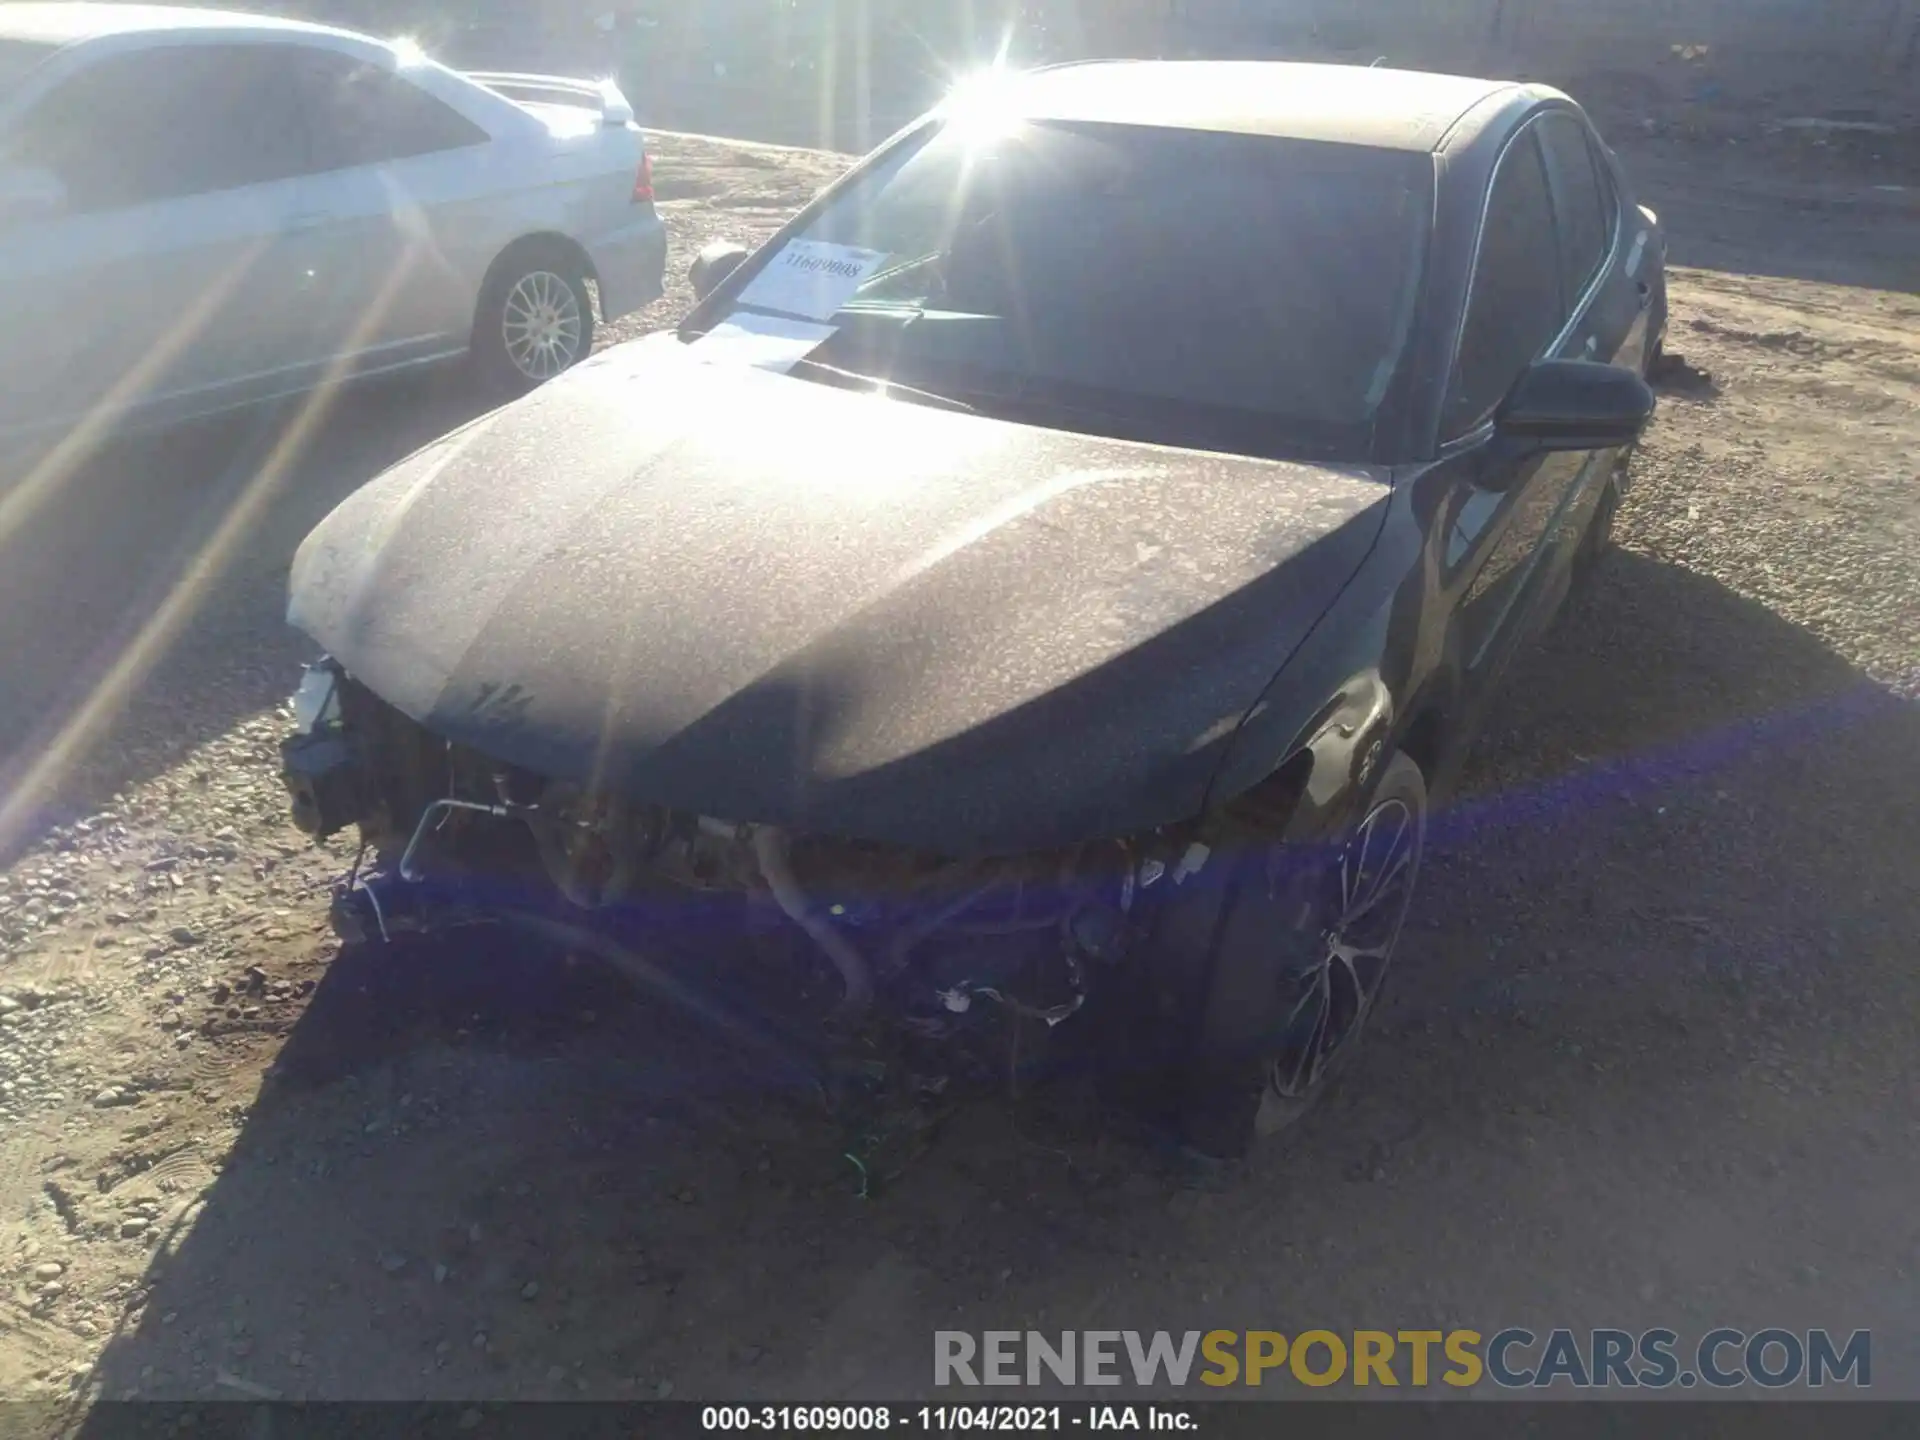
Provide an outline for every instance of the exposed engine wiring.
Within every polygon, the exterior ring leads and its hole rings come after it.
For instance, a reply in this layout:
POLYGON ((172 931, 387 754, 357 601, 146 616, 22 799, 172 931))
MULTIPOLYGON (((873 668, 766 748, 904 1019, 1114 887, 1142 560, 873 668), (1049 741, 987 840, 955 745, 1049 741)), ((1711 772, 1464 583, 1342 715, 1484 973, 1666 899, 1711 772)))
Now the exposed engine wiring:
POLYGON ((887 965, 890 973, 897 973, 905 968, 915 948, 952 920, 993 892, 996 882, 989 880, 961 894, 929 916, 903 926, 894 934, 887 948, 887 965))
MULTIPOLYGON (((974 995, 1052 1028, 1078 1012, 1088 996, 1082 959, 1110 959, 1109 945, 1080 933, 1078 916, 1130 910, 1136 862, 1129 846, 1078 845, 1047 855, 946 859, 880 846, 794 835, 779 827, 682 815, 581 794, 573 784, 548 780, 535 798, 520 799, 511 774, 495 769, 492 804, 445 795, 422 808, 398 864, 400 880, 423 879, 423 852, 458 813, 522 822, 532 833, 533 849, 554 887, 577 909, 596 910, 623 903, 642 877, 763 898, 825 954, 842 983, 830 1020, 837 1025, 862 1022, 877 1002, 880 986, 940 1002, 951 1017, 967 1010, 974 995), (1057 1004, 1033 1004, 1012 992, 1010 965, 1038 957, 996 942, 1055 931, 1061 944, 1052 964, 1066 963, 1073 996, 1057 1004), (942 946, 926 977, 913 978, 925 946, 942 946)), ((380 898, 370 897, 372 927, 386 935, 391 918, 380 898)))
POLYGON ((798 881, 792 868, 786 835, 775 827, 760 826, 753 831, 752 846, 757 864, 779 907, 820 946, 841 975, 844 991, 834 1013, 841 1020, 855 1020, 871 1006, 874 990, 871 968, 862 953, 829 917, 821 913, 798 881))

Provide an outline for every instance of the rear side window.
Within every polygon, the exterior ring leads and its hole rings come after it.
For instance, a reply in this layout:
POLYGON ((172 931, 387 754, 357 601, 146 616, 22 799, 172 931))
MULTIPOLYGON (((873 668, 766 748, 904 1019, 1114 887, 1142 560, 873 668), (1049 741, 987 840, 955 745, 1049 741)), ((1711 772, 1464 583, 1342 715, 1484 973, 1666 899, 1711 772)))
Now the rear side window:
POLYGON ((1612 212, 1610 185, 1596 163, 1586 126, 1570 114, 1555 114, 1545 117, 1538 126, 1552 184, 1564 289, 1571 302, 1583 294, 1610 249, 1612 212))
POLYGON ((489 139, 488 133, 401 75, 340 53, 309 49, 301 52, 299 85, 311 117, 315 170, 324 171, 401 159, 483 143, 489 139))
POLYGON ((262 46, 165 46, 105 57, 49 92, 22 118, 7 149, 15 161, 51 169, 66 187, 70 212, 97 211, 236 188, 298 175, 307 166, 304 124, 296 97, 286 91, 262 46))
POLYGON ((1547 180, 1532 127, 1511 144, 1501 162, 1491 192, 1465 320, 1460 351, 1448 399, 1443 433, 1450 438, 1463 434, 1492 412, 1526 367, 1542 355, 1564 324, 1559 257, 1547 180))

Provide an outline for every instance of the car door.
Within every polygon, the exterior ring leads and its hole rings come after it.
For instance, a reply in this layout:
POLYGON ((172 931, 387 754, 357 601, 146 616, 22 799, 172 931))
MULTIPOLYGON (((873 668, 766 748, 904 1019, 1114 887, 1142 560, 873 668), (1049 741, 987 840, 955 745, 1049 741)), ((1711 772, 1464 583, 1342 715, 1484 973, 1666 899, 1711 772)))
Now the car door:
POLYGON ((296 113, 267 90, 227 46, 171 44, 109 54, 53 87, 9 126, 0 162, 50 174, 62 193, 50 212, 0 229, 0 429, 16 432, 73 425, 89 415, 106 418, 131 410, 189 412, 215 408, 243 390, 247 377, 275 361, 281 323, 273 302, 271 252, 286 223, 290 196, 281 182, 303 162, 296 113))
POLYGON ((1487 193, 1467 306, 1443 412, 1444 461, 1438 472, 1445 587, 1454 599, 1460 665, 1469 700, 1487 693, 1526 627, 1535 566, 1555 515, 1575 486, 1581 459, 1555 454, 1517 455, 1493 435, 1492 416, 1525 369, 1539 359, 1568 354, 1568 302, 1545 160, 1535 122, 1522 130, 1507 144, 1487 193))
POLYGON ((382 368, 465 347, 470 333, 477 283, 458 232, 460 202, 488 183, 490 137, 485 130, 415 84, 387 58, 376 59, 317 46, 282 46, 287 85, 304 109, 312 160, 301 186, 292 302, 303 317, 301 363, 315 371, 382 368))
MULTIPOLYGON (((1543 116, 1537 126, 1553 199, 1563 292, 1569 299, 1570 314, 1559 353, 1567 357, 1641 369, 1646 290, 1629 270, 1629 248, 1618 198, 1585 117, 1572 110, 1556 110, 1543 116)), ((1571 484, 1551 517, 1532 583, 1535 624, 1545 620, 1566 595, 1578 549, 1622 452, 1608 448, 1564 457, 1571 484)))

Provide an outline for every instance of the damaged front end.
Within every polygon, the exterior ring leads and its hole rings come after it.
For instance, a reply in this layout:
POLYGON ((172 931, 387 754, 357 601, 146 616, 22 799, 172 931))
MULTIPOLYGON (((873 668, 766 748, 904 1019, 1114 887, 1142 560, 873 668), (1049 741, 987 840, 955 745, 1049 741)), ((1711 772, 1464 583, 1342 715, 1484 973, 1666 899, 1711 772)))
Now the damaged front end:
POLYGON ((1032 1021, 1048 1031, 1080 1013, 1105 980, 1118 973, 1140 934, 1142 892, 1196 872, 1208 854, 1193 836, 1171 832, 1079 844, 1046 854, 956 858, 682 811, 527 772, 431 734, 326 660, 309 669, 294 702, 297 730, 281 746, 295 824, 319 838, 356 825, 375 863, 356 869, 336 894, 332 918, 343 940, 377 943, 399 935, 531 915, 575 933, 630 934, 646 952, 676 957, 672 969, 695 982, 741 972, 785 1025, 802 1013, 835 1039, 882 1030, 942 1044, 1032 1021), (740 968, 725 959, 737 947, 757 957, 740 968))

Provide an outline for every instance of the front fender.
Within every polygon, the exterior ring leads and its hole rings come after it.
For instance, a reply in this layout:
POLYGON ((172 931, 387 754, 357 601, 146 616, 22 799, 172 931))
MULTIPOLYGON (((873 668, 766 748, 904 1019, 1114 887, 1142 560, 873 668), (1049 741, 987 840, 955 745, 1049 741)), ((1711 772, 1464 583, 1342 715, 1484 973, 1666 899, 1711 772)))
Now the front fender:
POLYGON ((1364 564, 1248 712, 1214 777, 1208 800, 1210 814, 1221 812, 1284 768, 1306 763, 1309 770, 1283 834, 1287 838, 1310 838, 1336 828, 1370 784, 1405 729, 1418 673, 1426 669, 1419 654, 1423 548, 1419 529, 1397 497, 1375 546, 1364 564))

